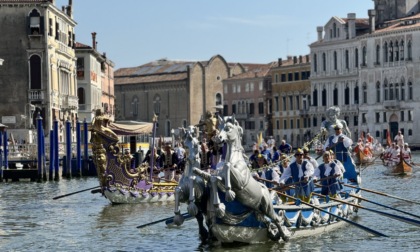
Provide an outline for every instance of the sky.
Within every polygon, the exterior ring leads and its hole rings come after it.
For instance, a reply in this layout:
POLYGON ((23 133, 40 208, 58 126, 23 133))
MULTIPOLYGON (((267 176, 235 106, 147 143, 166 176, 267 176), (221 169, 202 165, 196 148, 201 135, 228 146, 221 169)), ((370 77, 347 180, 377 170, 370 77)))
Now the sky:
MULTIPOLYGON (((92 45, 92 32, 96 32, 97 50, 101 53, 105 52, 108 58, 115 63, 115 69, 140 66, 149 62, 164 58, 171 60, 198 61, 208 60, 215 55, 221 55, 227 62, 252 63, 267 63, 291 56, 307 55, 310 51, 308 45, 317 39, 316 26, 323 26, 334 16, 346 18, 348 13, 356 13, 356 18, 367 18, 368 9, 374 9, 373 0, 183 0, 73 0, 73 16, 77 24, 75 29, 76 41, 88 45, 92 45)), ((56 0, 57 8, 68 4, 68 0, 56 0)))

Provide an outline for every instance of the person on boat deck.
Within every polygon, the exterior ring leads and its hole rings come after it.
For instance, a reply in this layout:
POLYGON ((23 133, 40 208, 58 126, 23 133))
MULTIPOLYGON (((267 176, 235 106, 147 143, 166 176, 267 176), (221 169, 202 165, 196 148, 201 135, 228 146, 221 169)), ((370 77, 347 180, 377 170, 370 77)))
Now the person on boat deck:
POLYGON ((260 153, 258 149, 254 150, 252 155, 249 157, 249 161, 252 167, 253 167, 254 162, 257 162, 257 158, 260 153))
POLYGON ((200 159, 200 169, 209 173, 210 173, 211 167, 212 157, 212 153, 207 146, 207 145, 204 141, 201 145, 200 159))
POLYGON ((394 138, 394 140, 400 148, 403 148, 404 146, 404 137, 402 133, 400 132, 402 131, 398 131, 397 135, 394 138))
POLYGON ((334 125, 335 135, 329 137, 326 142, 324 146, 324 150, 331 150, 335 153, 336 159, 340 161, 346 169, 346 172, 344 172, 344 177, 352 181, 356 181, 357 175, 354 163, 350 155, 349 149, 353 143, 351 139, 342 133, 343 125, 339 124, 334 125))
POLYGON ((309 202, 314 186, 312 179, 312 176, 314 172, 314 168, 312 164, 308 161, 303 159, 303 154, 304 154, 302 149, 298 148, 295 153, 295 161, 290 164, 284 171, 281 177, 279 182, 280 186, 284 186, 286 180, 292 177, 293 183, 296 183, 295 188, 295 197, 297 197, 304 201, 309 202))
POLYGON ((388 165, 392 166, 398 164, 400 161, 400 153, 401 151, 399 147, 396 143, 392 143, 392 149, 390 151, 390 157, 388 163, 388 165))
POLYGON ((272 159, 272 163, 276 163, 280 161, 280 154, 276 146, 273 146, 272 149, 272 154, 273 152, 272 159))
POLYGON ((406 162, 410 164, 412 163, 411 149, 409 147, 408 143, 406 143, 405 142, 404 147, 402 151, 403 157, 406 162))
POLYGON ((281 143, 278 148, 278 149, 280 152, 281 153, 289 154, 292 150, 292 146, 288 143, 285 142, 287 141, 283 139, 281 142, 281 143))
MULTIPOLYGON (((290 159, 286 154, 281 154, 279 163, 278 165, 280 177, 283 174, 286 169, 289 169, 290 159)), ((284 190, 284 193, 291 196, 294 196, 295 192, 293 188, 292 189, 291 187, 286 190, 284 190)), ((289 185, 289 184, 293 183, 293 178, 290 176, 285 182, 285 186, 289 185)), ((280 196, 280 200, 281 198, 282 202, 286 202, 290 199, 285 196, 280 196)))
POLYGON ((267 144, 263 144, 262 148, 261 155, 263 155, 268 162, 271 162, 272 156, 271 157, 271 152, 268 148, 267 144))
POLYGON ((337 179, 343 175, 342 171, 337 164, 333 162, 333 154, 329 151, 325 151, 323 154, 323 159, 324 163, 320 165, 315 169, 314 176, 314 182, 323 179, 321 182, 322 187, 321 190, 321 194, 336 197, 338 192, 343 188, 337 179))
POLYGON ((130 160, 130 168, 133 169, 135 168, 135 164, 133 154, 132 156, 129 149, 125 149, 124 153, 124 157, 130 160))
MULTIPOLYGON (((153 166, 154 181, 156 182, 160 182, 160 178, 158 176, 161 171, 162 164, 162 160, 160 155, 157 153, 157 149, 155 146, 153 149, 154 156, 153 163, 154 168, 153 166)), ((152 152, 152 151, 150 148, 147 152, 145 157, 142 163, 146 163, 150 165, 151 165, 152 158, 151 160, 152 152)))
POLYGON ((345 170, 343 163, 337 159, 336 158, 336 157, 333 151, 332 150, 328 151, 330 152, 332 161, 333 162, 340 168, 342 176, 344 174, 345 170))
POLYGON ((278 184, 279 180, 279 175, 277 171, 271 166, 269 166, 269 163, 262 154, 259 154, 257 158, 257 162, 255 164, 253 168, 258 169, 257 173, 253 174, 254 178, 258 179, 261 178, 269 181, 260 181, 260 182, 265 184, 268 188, 272 188, 276 184, 278 184), (267 182, 270 181, 272 182, 267 182))
POLYGON ((164 175, 164 179, 168 181, 171 181, 175 180, 175 170, 177 166, 178 161, 177 154, 172 150, 171 145, 170 143, 167 143, 164 148, 164 150, 162 154, 161 153, 163 163, 164 175))
POLYGON ((303 150, 304 156, 303 154, 303 159, 306 160, 307 160, 313 165, 314 169, 318 167, 319 164, 318 163, 315 158, 311 157, 309 154, 309 149, 306 147, 304 147, 303 150))

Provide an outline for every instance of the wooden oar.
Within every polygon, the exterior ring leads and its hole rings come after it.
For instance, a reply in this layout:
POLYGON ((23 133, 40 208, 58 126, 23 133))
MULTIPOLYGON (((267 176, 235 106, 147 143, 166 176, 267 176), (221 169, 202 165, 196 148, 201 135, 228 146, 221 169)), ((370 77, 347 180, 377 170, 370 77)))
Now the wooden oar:
POLYGON ((328 211, 319 207, 315 206, 311 204, 300 200, 296 198, 280 192, 276 191, 279 195, 284 196, 290 198, 303 204, 311 207, 320 211, 328 214, 346 222, 359 228, 376 236, 379 236, 388 237, 388 236, 379 232, 362 225, 345 218, 342 217, 338 215, 331 213, 328 211))
MULTIPOLYGON (((283 186, 275 188, 273 188, 271 189, 279 190, 283 191, 288 189, 289 188, 294 187, 292 186, 297 185, 305 181, 297 181, 299 182, 295 182, 293 183, 287 184, 283 186)), ((331 176, 330 176, 317 180, 318 182, 321 181, 333 178, 336 177, 333 175, 331 176)), ((266 182, 273 183, 272 181, 263 179, 261 178, 255 178, 258 180, 264 181, 266 182)), ((273 182, 276 184, 279 184, 275 182, 273 182)), ((308 181, 309 183, 309 180, 308 181)))
POLYGON ((404 222, 410 224, 417 226, 420 226, 420 221, 405 217, 396 215, 369 208, 356 204, 355 204, 338 199, 330 197, 328 197, 325 195, 320 194, 313 192, 312 191, 312 195, 315 195, 319 197, 329 198, 329 200, 335 201, 341 203, 356 207, 362 209, 373 212, 378 214, 404 222))
POLYGON ((360 189, 360 190, 368 192, 373 193, 384 196, 401 200, 415 204, 420 204, 420 202, 410 200, 402 198, 392 195, 377 191, 356 186, 350 185, 351 184, 341 183, 342 184, 346 186, 351 188, 360 189))
POLYGON ((364 201, 367 202, 380 206, 396 211, 412 216, 418 218, 420 218, 420 216, 418 215, 413 214, 408 212, 397 209, 386 205, 380 204, 382 203, 375 202, 371 200, 367 199, 366 198, 357 196, 357 195, 345 193, 346 194, 348 194, 350 196, 364 201))
POLYGON ((96 186, 91 188, 90 188, 74 192, 67 194, 54 197, 53 200, 54 200, 65 197, 69 196, 83 192, 95 189, 101 186, 96 186))
MULTIPOLYGON (((171 217, 170 217, 162 219, 148 223, 141 225, 137 226, 137 228, 141 228, 152 225, 162 222, 166 221, 171 220, 175 217, 173 216, 171 217)), ((187 213, 182 214, 183 217, 186 217, 190 215, 187 213)))

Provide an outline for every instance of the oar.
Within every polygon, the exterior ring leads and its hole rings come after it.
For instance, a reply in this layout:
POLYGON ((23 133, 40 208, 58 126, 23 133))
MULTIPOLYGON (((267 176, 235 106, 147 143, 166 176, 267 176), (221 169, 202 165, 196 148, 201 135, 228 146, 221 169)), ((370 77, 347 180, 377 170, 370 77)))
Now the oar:
POLYGON ((356 207, 362 209, 369 211, 388 217, 411 224, 416 226, 420 226, 420 221, 409 218, 396 215, 369 208, 356 204, 355 204, 338 199, 330 197, 328 197, 325 195, 320 194, 313 192, 311 193, 319 197, 329 198, 329 200, 335 201, 341 203, 356 207))
POLYGON ((360 190, 368 192, 373 193, 384 196, 401 200, 412 203, 416 204, 420 204, 420 202, 410 200, 402 198, 392 195, 377 191, 376 191, 369 189, 359 187, 344 183, 340 183, 346 186, 351 188, 360 189, 360 190))
MULTIPOLYGON (((359 196, 353 194, 349 194, 349 196, 359 199, 363 200, 363 201, 367 202, 384 207, 389 209, 403 213, 417 218, 420 218, 420 216, 418 215, 413 214, 408 212, 397 209, 386 205, 380 204, 382 203, 375 202, 371 200, 367 199, 363 197, 359 197, 359 196)), ((344 193, 347 194, 349 193, 344 193)))
MULTIPOLYGON (((289 188, 294 187, 292 186, 297 185, 303 182, 304 181, 297 181, 299 182, 295 182, 293 183, 287 184, 281 187, 272 188, 272 189, 279 190, 284 191, 282 190, 287 190, 289 188)), ((336 176, 333 175, 331 176, 330 176, 317 180, 318 182, 321 181, 333 178, 336 176)), ((260 178, 257 179, 260 180, 272 183, 271 181, 260 178)), ((309 180, 308 181, 309 183, 309 180)))
MULTIPOLYGON (((346 222, 359 228, 376 236, 379 236, 388 237, 388 236, 379 232, 362 225, 345 218, 342 217, 338 215, 331 213, 330 212, 319 207, 313 205, 309 203, 303 201, 298 200, 303 204, 311 207, 318 210, 328 214, 346 222)), ((278 194, 292 199, 296 201, 299 199, 296 198, 280 192, 276 191, 278 194)))
POLYGON ((101 186, 96 186, 91 188, 90 188, 74 192, 67 194, 54 197, 53 200, 54 200, 65 197, 69 196, 83 192, 95 189, 101 186))
MULTIPOLYGON (((170 217, 162 219, 148 223, 138 226, 137 227, 137 228, 141 228, 152 225, 162 222, 166 221, 171 220, 175 217, 173 216, 171 217, 170 217)), ((185 213, 181 215, 184 217, 184 218, 190 215, 187 214, 189 213, 185 213)))

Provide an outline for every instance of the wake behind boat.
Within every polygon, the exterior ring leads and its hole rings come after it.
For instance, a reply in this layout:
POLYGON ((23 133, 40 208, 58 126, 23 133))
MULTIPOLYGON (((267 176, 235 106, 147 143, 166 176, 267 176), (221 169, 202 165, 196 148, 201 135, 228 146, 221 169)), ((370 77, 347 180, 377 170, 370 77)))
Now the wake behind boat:
POLYGON ((107 117, 102 114, 98 111, 92 123, 91 132, 91 138, 93 157, 98 176, 102 194, 113 204, 130 203, 144 203, 170 201, 174 201, 174 191, 178 183, 174 181, 169 181, 161 182, 157 179, 153 177, 153 169, 154 165, 144 164, 137 167, 133 167, 131 154, 122 152, 118 146, 119 139, 116 133, 133 135, 141 133, 149 133, 154 131, 155 123, 145 123, 138 125, 126 125, 109 123, 107 117))

